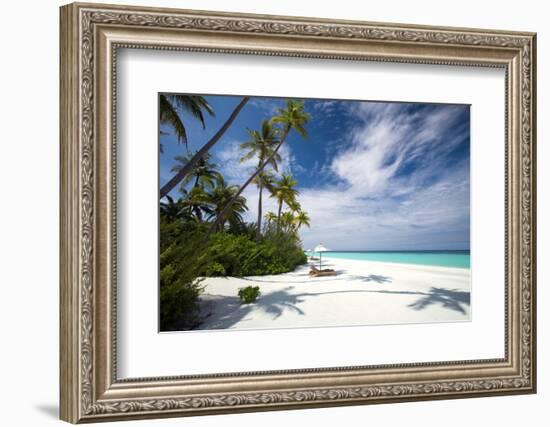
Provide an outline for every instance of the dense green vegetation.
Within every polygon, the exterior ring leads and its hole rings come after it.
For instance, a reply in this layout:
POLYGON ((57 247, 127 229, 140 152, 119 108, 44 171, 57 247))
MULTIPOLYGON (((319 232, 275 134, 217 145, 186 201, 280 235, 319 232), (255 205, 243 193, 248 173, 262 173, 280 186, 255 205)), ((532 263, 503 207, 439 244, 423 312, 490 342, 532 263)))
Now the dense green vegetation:
POLYGON ((204 276, 250 276, 272 274, 278 274, 291 271, 301 264, 306 263, 306 256, 294 236, 287 234, 270 233, 267 237, 262 238, 260 242, 256 242, 252 236, 245 234, 217 233, 211 238, 209 247, 205 251, 204 257, 210 262, 204 272, 204 276))
MULTIPOLYGON (((300 101, 288 100, 285 108, 280 110, 275 117, 263 120, 258 131, 248 130, 249 140, 242 143, 243 161, 257 159, 257 166, 247 181, 240 186, 228 184, 208 153, 177 156, 172 171, 175 175, 171 182, 172 189, 177 189, 180 195, 177 199, 166 194, 160 200, 160 313, 161 331, 192 329, 201 321, 197 300, 203 289, 201 283, 204 277, 221 276, 248 276, 286 273, 307 262, 298 233, 300 227, 309 226, 309 216, 301 208, 298 198, 297 181, 289 174, 279 174, 278 165, 281 159, 278 153, 288 134, 293 130, 305 138, 305 125, 310 118, 300 101), (251 183, 255 184, 259 191, 258 214, 256 222, 246 223, 243 218, 248 209, 247 200, 241 193, 251 183), (278 207, 277 212, 261 213, 264 193, 275 199, 278 207)), ((185 102, 167 96, 161 101, 171 105, 176 113, 178 105, 188 108, 190 102, 195 108, 191 115, 204 123, 201 109, 214 114, 207 102, 201 98, 185 102)), ((183 123, 173 119, 172 111, 165 106, 167 113, 160 119, 173 126, 177 135, 185 135, 183 123)), ((247 292, 242 302, 252 302, 258 297, 260 290, 247 292)))

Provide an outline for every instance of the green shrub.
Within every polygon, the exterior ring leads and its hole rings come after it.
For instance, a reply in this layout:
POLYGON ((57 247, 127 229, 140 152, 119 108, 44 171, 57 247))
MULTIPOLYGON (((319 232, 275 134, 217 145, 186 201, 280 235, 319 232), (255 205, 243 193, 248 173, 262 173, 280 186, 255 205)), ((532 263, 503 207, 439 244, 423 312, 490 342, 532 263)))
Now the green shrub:
POLYGON ((238 292, 238 295, 242 303, 247 304, 255 302, 259 296, 260 295, 260 291, 258 286, 248 286, 244 288, 240 288, 238 292))
POLYGON ((191 329, 199 323, 199 313, 198 298, 203 289, 201 285, 200 272, 206 267, 201 261, 199 256, 207 244, 202 233, 198 232, 182 232, 174 232, 171 244, 161 249, 160 262, 160 331, 167 331, 191 329))

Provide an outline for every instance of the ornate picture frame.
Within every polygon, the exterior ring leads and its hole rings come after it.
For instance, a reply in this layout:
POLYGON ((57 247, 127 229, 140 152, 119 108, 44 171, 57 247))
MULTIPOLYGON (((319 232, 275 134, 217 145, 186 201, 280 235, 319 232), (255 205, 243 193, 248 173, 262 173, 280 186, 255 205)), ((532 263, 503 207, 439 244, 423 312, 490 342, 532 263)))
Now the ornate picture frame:
POLYGON ((536 392, 536 115, 536 35, 531 33, 360 22, 76 3, 61 7, 60 120, 61 149, 60 262, 60 418, 71 423, 346 405, 531 393, 536 392), (350 60, 497 67, 506 70, 505 102, 506 106, 505 225, 505 357, 501 359, 324 368, 179 377, 117 379, 116 350, 116 159, 116 62, 118 48, 166 50, 350 60))

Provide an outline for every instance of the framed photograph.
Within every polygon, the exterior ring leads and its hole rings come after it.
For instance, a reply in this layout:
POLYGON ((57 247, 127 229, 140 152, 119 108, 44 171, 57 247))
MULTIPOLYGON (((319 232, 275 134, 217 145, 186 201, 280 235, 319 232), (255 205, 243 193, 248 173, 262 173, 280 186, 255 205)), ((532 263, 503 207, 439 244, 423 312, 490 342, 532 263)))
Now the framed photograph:
POLYGON ((61 7, 61 215, 60 352, 61 418, 71 423, 193 415, 529 393, 536 392, 536 255, 535 108, 536 36, 532 33, 88 4, 73 4, 61 7))

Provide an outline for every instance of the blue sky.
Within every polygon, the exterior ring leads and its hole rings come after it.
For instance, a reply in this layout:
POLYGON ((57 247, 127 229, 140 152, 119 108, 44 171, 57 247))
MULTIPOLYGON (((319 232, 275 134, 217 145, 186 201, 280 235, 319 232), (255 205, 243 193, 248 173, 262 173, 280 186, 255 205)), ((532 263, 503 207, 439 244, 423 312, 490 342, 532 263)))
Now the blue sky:
MULTIPOLYGON (((470 107, 465 105, 319 100, 305 100, 305 108, 313 117, 307 125, 308 138, 304 139, 292 131, 281 149, 282 159, 281 169, 297 178, 299 193, 298 200, 311 217, 311 228, 302 228, 300 233, 305 249, 321 243, 333 250, 395 250, 470 249, 470 107)), ((229 129, 210 153, 229 183, 240 185, 249 177, 257 160, 241 164, 239 144, 248 139, 247 129, 258 129, 263 118, 270 118, 285 103, 285 99, 252 97, 229 129)), ((206 129, 187 114, 181 114, 188 132, 190 152, 199 149, 219 128, 242 98, 230 96, 205 96, 214 109, 216 117, 206 117, 206 129)), ((162 126, 163 133, 160 138, 164 151, 160 156, 160 185, 172 176, 173 157, 187 152, 185 145, 178 144, 169 126, 162 126)), ((248 201, 247 221, 255 221, 258 196, 256 187, 252 185, 243 192, 248 201)), ((264 212, 276 210, 274 200, 264 196, 264 212)))

